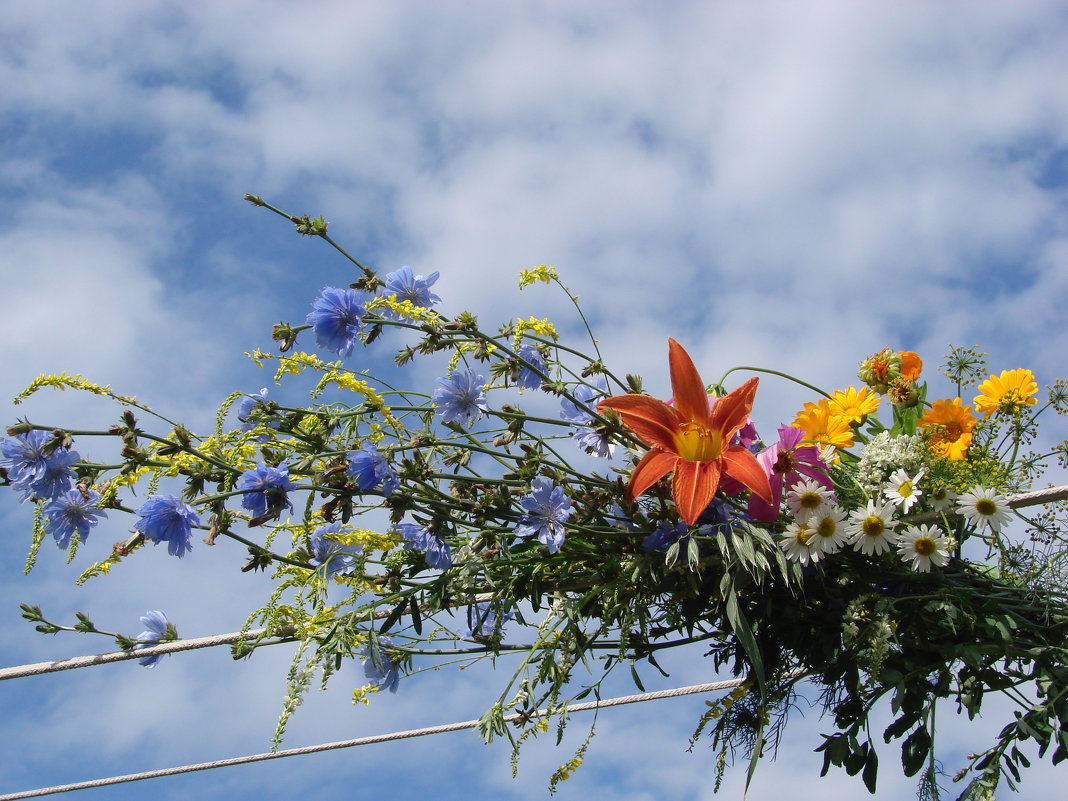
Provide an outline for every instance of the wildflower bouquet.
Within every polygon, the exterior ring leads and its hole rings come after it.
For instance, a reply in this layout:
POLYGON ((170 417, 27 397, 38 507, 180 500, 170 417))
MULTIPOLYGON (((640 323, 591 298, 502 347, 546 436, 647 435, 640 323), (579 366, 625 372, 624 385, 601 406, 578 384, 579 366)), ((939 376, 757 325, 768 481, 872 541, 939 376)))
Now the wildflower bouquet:
MULTIPOLYGON (((194 529, 209 546, 228 538, 249 550, 243 570, 272 570, 274 591, 248 618, 249 635, 233 648, 237 657, 278 641, 299 641, 276 741, 315 672, 331 675, 345 659, 360 659, 368 682, 354 691, 355 702, 397 685, 415 666, 436 659, 466 662, 512 654, 520 663, 480 722, 482 737, 508 736, 515 747, 544 729, 543 707, 564 722, 569 703, 598 691, 612 668, 650 662, 663 650, 698 643, 712 666, 744 681, 698 720, 693 739, 706 735, 719 753, 716 774, 736 755, 755 760, 776 747, 797 694, 814 687, 835 730, 820 746, 824 762, 859 774, 874 793, 878 764, 873 740, 900 741, 904 771, 920 775, 922 793, 936 793, 935 711, 942 698, 975 716, 991 691, 1007 694, 1022 708, 956 778, 968 778, 962 797, 979 797, 1029 764, 1018 746, 1031 739, 1057 763, 1068 754, 1068 702, 1062 492, 1025 494, 1053 456, 1065 463, 1066 444, 1037 454, 1037 418, 1047 409, 1068 410, 1066 384, 1055 381, 1040 408, 1035 377, 1025 368, 988 376, 975 349, 953 348, 944 370, 957 396, 929 401, 920 356, 887 348, 861 363, 858 386, 828 393, 772 370, 734 367, 708 388, 682 344, 667 342, 672 399, 653 399, 634 375, 619 376, 603 363, 591 331, 592 357, 564 343, 550 320, 522 317, 489 331, 468 312, 449 317, 438 311, 437 272, 423 277, 404 267, 382 277, 335 245, 322 218, 294 217, 248 196, 344 254, 360 273, 350 286, 323 288, 302 325, 275 325, 277 351, 248 354, 259 366, 274 364, 277 390, 231 394, 220 407, 214 432, 198 435, 135 400, 71 375, 41 376, 18 399, 51 385, 107 395, 124 408, 116 425, 99 432, 19 421, 0 443, 4 481, 38 508, 28 568, 48 537, 73 557, 102 517, 131 514, 130 535, 79 579, 108 573, 152 543, 183 559, 194 549, 194 529), (399 369, 419 360, 441 368, 436 384, 409 387, 345 365, 357 348, 370 348, 392 328, 403 343, 394 357, 399 369), (813 399, 766 441, 752 420, 762 375, 803 385, 813 399), (116 441, 119 461, 92 461, 73 447, 94 436, 116 441), (870 732, 871 711, 885 696, 895 716, 884 732, 870 732), (312 376, 307 403, 283 403, 288 384, 312 376), (295 349, 302 334, 337 360, 295 349)), ((139 638, 116 636, 124 650, 177 638, 176 628, 161 612, 148 612, 139 638)), ((519 285, 554 284, 583 312, 552 267, 523 271, 519 285)), ((66 629, 27 605, 24 614, 46 633, 66 629)), ((99 632, 84 615, 73 629, 99 632)))

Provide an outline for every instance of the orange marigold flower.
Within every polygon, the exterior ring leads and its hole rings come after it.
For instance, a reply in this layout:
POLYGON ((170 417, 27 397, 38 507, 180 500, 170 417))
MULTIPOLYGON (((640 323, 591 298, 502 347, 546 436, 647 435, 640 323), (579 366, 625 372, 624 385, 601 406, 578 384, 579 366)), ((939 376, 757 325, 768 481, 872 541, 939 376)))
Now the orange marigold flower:
POLYGON ((901 361, 900 371, 902 376, 909 381, 917 381, 921 373, 923 364, 922 360, 916 352, 908 351, 898 351, 901 361))
POLYGON ((831 445, 838 448, 848 448, 854 445, 853 433, 848 419, 835 412, 829 400, 823 397, 818 404, 806 403, 803 410, 798 412, 792 425, 803 430, 805 434, 805 441, 831 445))
POLYGON ((1025 369, 1003 370, 999 377, 992 375, 978 387, 980 393, 974 400, 977 410, 987 416, 997 411, 1018 412, 1026 406, 1037 404, 1035 396, 1039 390, 1032 371, 1025 369))
POLYGON ((843 391, 836 391, 830 401, 830 408, 833 414, 845 418, 850 424, 861 422, 864 417, 875 412, 882 401, 869 387, 865 386, 859 392, 855 387, 851 386, 843 391))
POLYGON ((917 421, 931 450, 940 456, 954 461, 963 459, 972 440, 972 431, 976 423, 976 419, 972 412, 971 406, 962 406, 962 401, 959 397, 951 400, 946 399, 934 401, 929 409, 917 421))

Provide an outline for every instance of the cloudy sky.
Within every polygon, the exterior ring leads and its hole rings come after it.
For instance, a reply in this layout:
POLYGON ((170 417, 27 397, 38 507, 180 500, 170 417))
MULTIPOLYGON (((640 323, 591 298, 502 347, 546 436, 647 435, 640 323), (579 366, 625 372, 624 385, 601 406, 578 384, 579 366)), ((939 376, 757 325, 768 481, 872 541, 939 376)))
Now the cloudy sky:
MULTIPOLYGON (((735 364, 759 364, 836 388, 852 381, 857 361, 886 345, 917 350, 934 370, 949 343, 982 345, 994 370, 1030 366, 1043 384, 1066 375, 1068 268, 1068 9, 1063 2, 585 2, 59 3, 8 4, 0 21, 0 332, 6 345, 0 397, 8 399, 40 372, 70 371, 110 385, 202 430, 230 390, 255 391, 267 380, 241 353, 269 345, 271 323, 302 320, 319 288, 354 278, 341 257, 240 197, 250 191, 293 213, 327 216, 333 237, 378 269, 438 270, 446 314, 468 308, 491 322, 521 314, 553 315, 579 335, 568 308, 548 291, 516 292, 516 272, 540 263, 554 264, 581 298, 613 368, 645 375, 650 391, 666 395, 665 338, 683 341, 708 381, 735 364)), ((284 645, 237 664, 215 650, 172 657, 151 672, 128 663, 4 683, 0 793, 267 750, 291 653, 284 645)), ((35 602, 60 620, 84 609, 102 627, 137 634, 143 611, 164 608, 186 637, 233 631, 268 592, 264 579, 239 573, 240 548, 199 546, 181 563, 148 549, 110 578, 75 589, 75 575, 127 534, 124 519, 100 528, 70 567, 48 543, 32 576, 21 576, 32 513, 7 493, 1 498, 0 627, 5 665, 107 650, 106 640, 40 636, 18 617, 18 602, 35 602)), ((534 745, 512 781, 506 747, 485 747, 463 733, 82 793, 86 798, 289 798, 308 791, 318 798, 545 798, 548 775, 572 753, 534 745)), ((557 798, 704 799, 711 797, 712 753, 684 750, 703 700, 691 698, 602 713, 587 763, 557 798)), ((295 746, 480 716, 495 674, 421 673, 365 710, 347 703, 358 673, 349 668, 297 714, 287 744, 295 746)), ((819 780, 819 720, 800 709, 777 761, 763 764, 748 795, 758 801, 807 785, 829 800, 864 793, 859 781, 836 773, 819 780)), ((6 410, 6 419, 83 426, 110 422, 108 406, 58 392, 6 410)), ((985 747, 999 720, 959 723, 948 708, 939 724, 950 774, 968 750, 985 747)), ((754 417, 770 429, 809 399, 790 386, 764 381, 754 417)), ((698 654, 682 654, 661 687, 713 680, 698 654)), ((884 797, 907 797, 914 783, 899 776, 896 748, 882 750, 884 797)), ((1025 786, 1027 799, 1061 797, 1042 765, 1025 786)), ((740 798, 743 768, 730 772, 722 797, 740 798)))

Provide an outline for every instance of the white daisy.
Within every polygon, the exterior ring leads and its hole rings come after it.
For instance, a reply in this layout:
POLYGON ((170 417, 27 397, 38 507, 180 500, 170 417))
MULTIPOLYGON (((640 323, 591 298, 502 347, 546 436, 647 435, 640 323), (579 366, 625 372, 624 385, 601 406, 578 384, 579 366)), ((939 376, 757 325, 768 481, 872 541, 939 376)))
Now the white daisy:
POLYGON ((1011 515, 1008 505, 1008 498, 1003 495, 996 494, 994 490, 977 486, 959 496, 956 511, 977 527, 986 526, 994 533, 1000 532, 1003 526, 1011 520, 1011 515))
POLYGON ((940 485, 935 489, 927 493, 928 498, 934 511, 940 513, 947 511, 952 508, 957 501, 959 496, 954 492, 944 485, 940 485))
POLYGON ((925 471, 921 469, 914 477, 910 477, 904 469, 899 469, 890 476, 889 483, 884 489, 885 496, 903 511, 908 511, 923 493, 917 486, 925 471))
POLYGON ((809 524, 815 533, 814 539, 820 551, 825 554, 835 553, 848 540, 848 531, 844 523, 846 512, 836 505, 831 504, 825 507, 822 513, 815 515, 810 519, 809 524))
POLYGON ((796 520, 803 523, 808 521, 815 516, 821 516, 834 499, 831 491, 813 479, 802 479, 794 484, 787 496, 787 505, 796 520))
POLYGON ((795 521, 790 523, 780 537, 779 545, 788 559, 799 562, 803 565, 817 562, 822 555, 817 542, 814 530, 808 525, 795 521))
POLYGON ((913 569, 922 572, 929 572, 932 564, 940 567, 945 565, 949 560, 952 549, 956 546, 956 541, 951 537, 943 536, 942 529, 932 525, 923 525, 919 526, 909 526, 901 536, 898 547, 901 558, 910 563, 913 569))
POLYGON ((874 500, 869 500, 865 508, 855 510, 850 513, 847 528, 847 533, 854 548, 869 555, 886 553, 899 542, 899 538, 893 528, 893 518, 894 504, 890 502, 879 503, 874 500))

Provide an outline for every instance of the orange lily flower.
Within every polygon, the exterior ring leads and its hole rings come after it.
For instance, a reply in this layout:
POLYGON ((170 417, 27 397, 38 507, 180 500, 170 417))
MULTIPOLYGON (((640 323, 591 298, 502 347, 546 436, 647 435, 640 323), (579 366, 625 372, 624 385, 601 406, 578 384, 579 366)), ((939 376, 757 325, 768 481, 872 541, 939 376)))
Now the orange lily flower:
POLYGON ((619 415, 623 424, 651 448, 633 471, 627 489, 627 499, 631 502, 667 474, 673 472, 673 496, 681 518, 691 526, 712 500, 724 473, 742 483, 770 504, 772 493, 768 477, 753 454, 744 447, 730 444, 731 438, 746 423, 753 404, 758 379, 754 377, 727 395, 717 399, 711 409, 704 384, 688 354, 675 340, 669 338, 669 364, 673 398, 672 405, 646 395, 626 394, 607 398, 598 403, 598 410, 610 409, 619 415))

